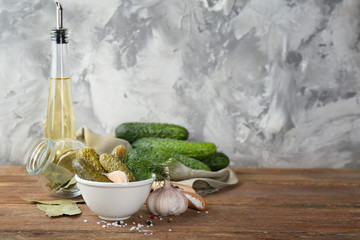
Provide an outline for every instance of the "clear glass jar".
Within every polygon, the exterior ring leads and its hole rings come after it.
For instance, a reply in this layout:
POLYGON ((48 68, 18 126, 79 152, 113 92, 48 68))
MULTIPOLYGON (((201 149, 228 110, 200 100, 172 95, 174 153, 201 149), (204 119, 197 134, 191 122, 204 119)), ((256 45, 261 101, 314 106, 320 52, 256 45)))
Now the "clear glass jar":
POLYGON ((31 174, 39 176, 39 179, 43 186, 50 190, 51 194, 55 196, 69 198, 79 196, 80 192, 76 185, 75 175, 72 166, 72 162, 76 157, 77 150, 86 145, 81 142, 71 138, 54 140, 43 138, 36 142, 30 150, 26 164, 27 171, 31 174))

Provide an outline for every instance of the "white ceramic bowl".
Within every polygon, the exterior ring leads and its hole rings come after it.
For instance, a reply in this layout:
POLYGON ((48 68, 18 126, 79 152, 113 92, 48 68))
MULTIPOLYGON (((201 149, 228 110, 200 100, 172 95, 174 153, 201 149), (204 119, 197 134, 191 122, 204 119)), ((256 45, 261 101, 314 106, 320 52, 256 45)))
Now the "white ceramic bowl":
POLYGON ((76 182, 85 202, 92 211, 98 215, 101 219, 108 220, 124 220, 129 218, 141 208, 147 198, 151 188, 151 186, 155 179, 155 174, 151 178, 146 180, 126 183, 111 183, 90 181, 82 179, 75 175, 76 182))

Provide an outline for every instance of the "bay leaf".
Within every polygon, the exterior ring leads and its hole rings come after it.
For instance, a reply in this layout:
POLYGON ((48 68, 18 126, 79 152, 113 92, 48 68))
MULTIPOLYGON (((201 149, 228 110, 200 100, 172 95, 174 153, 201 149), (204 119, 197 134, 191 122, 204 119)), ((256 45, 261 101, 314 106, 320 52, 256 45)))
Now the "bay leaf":
POLYGON ((78 203, 84 203, 84 200, 81 199, 77 200, 67 199, 51 200, 36 200, 28 199, 24 199, 24 200, 29 202, 42 204, 53 205, 69 204, 78 203))
POLYGON ((77 184, 75 177, 75 176, 64 186, 60 188, 65 189, 70 189, 75 186, 76 182, 77 184))
POLYGON ((47 216, 52 217, 60 216, 65 215, 74 215, 81 214, 81 211, 75 203, 72 203, 68 204, 53 205, 45 204, 37 204, 38 209, 44 211, 47 216))
POLYGON ((61 206, 61 210, 64 214, 69 215, 74 215, 81 214, 81 211, 76 204, 72 203, 74 204, 63 204, 59 206, 61 206))
POLYGON ((55 164, 54 163, 50 163, 47 168, 45 172, 41 175, 44 177, 49 181, 49 187, 52 189, 57 189, 64 185, 65 185, 73 178, 74 174, 74 173, 63 167, 55 164))
POLYGON ((49 182, 45 185, 51 189, 49 190, 51 190, 55 192, 59 190, 60 190, 61 185, 57 184, 59 183, 51 182, 49 182))
POLYGON ((53 205, 41 204, 37 204, 38 209, 39 209, 45 212, 47 216, 52 217, 59 216, 63 215, 62 206, 63 205, 53 205))

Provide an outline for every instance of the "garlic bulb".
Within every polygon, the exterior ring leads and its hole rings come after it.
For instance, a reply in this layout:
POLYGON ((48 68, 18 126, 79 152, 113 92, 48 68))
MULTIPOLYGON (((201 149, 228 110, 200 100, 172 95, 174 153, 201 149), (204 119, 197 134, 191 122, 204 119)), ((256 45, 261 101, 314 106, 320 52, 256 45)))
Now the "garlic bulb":
POLYGON ((172 187, 169 181, 165 180, 164 186, 155 190, 154 192, 150 193, 147 199, 146 204, 147 207, 150 212, 155 215, 165 216, 174 215, 179 215, 184 212, 185 212, 188 207, 188 200, 186 196, 178 189, 172 187))

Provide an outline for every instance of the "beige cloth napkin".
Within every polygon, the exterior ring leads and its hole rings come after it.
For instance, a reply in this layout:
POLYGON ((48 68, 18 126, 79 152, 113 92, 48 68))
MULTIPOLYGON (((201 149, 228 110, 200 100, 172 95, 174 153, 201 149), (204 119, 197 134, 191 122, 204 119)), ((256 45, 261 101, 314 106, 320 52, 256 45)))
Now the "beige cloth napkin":
MULTIPOLYGON (((207 194, 215 192, 223 188, 234 185, 238 183, 238 179, 236 174, 232 170, 228 168, 213 172, 201 170, 195 170, 187 167, 179 163, 177 163, 170 167, 169 174, 172 181, 178 181, 189 186, 193 187, 198 194, 203 196, 207 194)), ((77 132, 77 140, 84 142, 88 146, 94 148, 98 154, 107 153, 111 153, 114 147, 118 145, 124 145, 127 150, 132 149, 131 145, 128 141, 111 136, 103 136, 95 133, 86 126, 82 126, 77 132)))
POLYGON ((238 180, 237 176, 235 172, 228 168, 222 169, 218 171, 213 171, 195 170, 187 167, 180 163, 176 163, 174 167, 171 167, 169 174, 170 174, 171 180, 177 181, 180 183, 185 184, 194 188, 197 193, 202 196, 218 191, 220 189, 237 184, 238 180))
POLYGON ((119 145, 123 145, 128 150, 132 149, 131 145, 128 141, 114 137, 110 136, 103 136, 93 132, 92 130, 85 126, 82 126, 81 128, 77 130, 76 134, 77 140, 78 140, 84 143, 88 146, 94 148, 96 152, 100 155, 103 153, 111 153, 114 148, 119 145))

